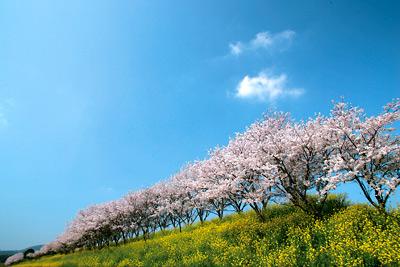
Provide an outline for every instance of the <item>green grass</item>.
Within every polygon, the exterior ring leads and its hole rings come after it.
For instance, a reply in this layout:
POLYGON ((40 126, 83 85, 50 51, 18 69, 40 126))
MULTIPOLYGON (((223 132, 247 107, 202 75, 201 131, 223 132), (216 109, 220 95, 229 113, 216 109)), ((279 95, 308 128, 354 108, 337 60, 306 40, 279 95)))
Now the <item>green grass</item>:
POLYGON ((248 212, 228 216, 221 221, 216 219, 205 223, 185 227, 182 232, 175 230, 156 233, 152 238, 146 241, 138 240, 119 246, 114 246, 97 250, 86 250, 64 255, 46 256, 36 260, 26 261, 17 266, 166 266, 333 266, 400 266, 400 214, 399 209, 392 211, 388 217, 364 205, 354 205, 346 207, 333 201, 325 212, 324 219, 317 220, 290 206, 273 206, 264 211, 267 219, 262 224, 252 212, 248 212))

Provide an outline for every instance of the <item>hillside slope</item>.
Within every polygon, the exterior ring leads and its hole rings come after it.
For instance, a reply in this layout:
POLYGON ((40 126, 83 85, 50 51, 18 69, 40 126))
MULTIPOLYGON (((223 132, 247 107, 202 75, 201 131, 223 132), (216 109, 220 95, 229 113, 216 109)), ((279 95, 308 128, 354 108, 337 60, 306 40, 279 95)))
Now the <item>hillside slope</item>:
POLYGON ((389 216, 384 216, 366 205, 354 205, 325 216, 323 220, 317 220, 290 206, 274 206, 267 209, 265 214, 268 219, 264 222, 260 222, 252 212, 227 216, 222 221, 214 220, 205 223, 185 227, 181 233, 177 230, 156 233, 149 241, 137 240, 123 245, 110 247, 97 250, 87 250, 65 255, 55 255, 21 263, 15 266, 200 266, 329 266, 334 263, 339 266, 378 266, 382 265, 393 266, 400 266, 400 214, 399 209, 392 211, 389 216))

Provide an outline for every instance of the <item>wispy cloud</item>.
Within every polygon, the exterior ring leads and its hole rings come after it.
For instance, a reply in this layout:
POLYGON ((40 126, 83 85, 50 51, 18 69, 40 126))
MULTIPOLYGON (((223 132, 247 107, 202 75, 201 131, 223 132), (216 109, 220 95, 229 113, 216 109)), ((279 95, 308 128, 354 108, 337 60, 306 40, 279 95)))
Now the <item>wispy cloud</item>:
POLYGON ((10 108, 14 107, 14 100, 12 99, 5 99, 7 100, 0 101, 0 128, 4 128, 8 126, 9 125, 9 121, 7 117, 7 113, 10 109, 10 108))
POLYGON ((295 32, 291 30, 287 30, 273 34, 267 31, 257 33, 254 38, 249 41, 245 42, 239 41, 229 44, 230 54, 237 56, 241 54, 246 51, 252 51, 260 49, 268 50, 270 51, 275 50, 279 50, 281 51, 286 49, 291 42, 295 35, 295 32))
POLYGON ((1 111, 1 108, 0 111, 0 128, 5 127, 8 125, 8 121, 4 113, 4 112, 1 111))
POLYGON ((291 88, 287 87, 287 78, 286 74, 281 74, 278 76, 274 76, 268 75, 264 72, 260 72, 256 77, 251 77, 247 75, 240 81, 236 89, 236 97, 246 99, 255 99, 260 101, 273 102, 279 98, 286 97, 296 97, 300 96, 304 93, 304 89, 300 88, 291 88))
POLYGON ((242 53, 243 49, 243 45, 239 42, 235 43, 237 44, 229 44, 230 52, 230 53, 234 55, 238 55, 242 53))

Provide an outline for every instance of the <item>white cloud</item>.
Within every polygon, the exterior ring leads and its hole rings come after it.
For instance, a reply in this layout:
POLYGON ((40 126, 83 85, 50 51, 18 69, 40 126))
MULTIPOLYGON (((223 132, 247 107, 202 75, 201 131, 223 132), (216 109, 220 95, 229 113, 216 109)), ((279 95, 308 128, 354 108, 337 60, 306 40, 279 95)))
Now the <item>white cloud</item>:
POLYGON ((254 39, 250 41, 250 44, 255 48, 263 47, 265 48, 272 45, 274 41, 273 42, 273 38, 269 32, 259 32, 261 33, 257 33, 254 39))
POLYGON ((260 101, 265 101, 272 102, 282 97, 297 97, 303 94, 304 90, 301 88, 289 88, 286 86, 287 82, 287 77, 284 73, 278 76, 268 76, 266 73, 262 72, 257 76, 251 77, 247 75, 241 80, 236 89, 236 97, 247 99, 256 99, 260 101))
POLYGON ((229 44, 230 52, 233 55, 237 56, 247 50, 248 51, 262 49, 271 51, 277 49, 281 51, 286 49, 291 42, 295 35, 295 32, 291 30, 287 30, 273 34, 267 31, 257 33, 253 39, 247 42, 238 42, 229 44))
POLYGON ((234 55, 238 55, 242 53, 243 49, 242 43, 238 42, 234 44, 229 44, 230 49, 230 53, 234 55))

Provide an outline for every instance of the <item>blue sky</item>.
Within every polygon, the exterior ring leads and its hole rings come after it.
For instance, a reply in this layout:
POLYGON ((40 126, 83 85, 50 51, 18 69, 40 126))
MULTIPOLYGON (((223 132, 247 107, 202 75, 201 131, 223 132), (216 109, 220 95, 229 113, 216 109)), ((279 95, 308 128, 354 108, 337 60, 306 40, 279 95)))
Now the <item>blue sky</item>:
POLYGON ((153 184, 175 172, 187 161, 203 158, 209 149, 218 144, 225 144, 235 132, 241 131, 270 108, 292 112, 294 118, 305 118, 317 112, 328 113, 332 99, 343 96, 353 104, 363 106, 371 115, 380 112, 382 106, 400 93, 400 29, 399 4, 394 1, 305 1, 300 4, 296 1, 34 1, 9 1, 0 1, 0 163, 1 194, 0 249, 14 249, 47 242, 55 238, 79 210, 89 205, 118 198, 129 191, 153 184))

